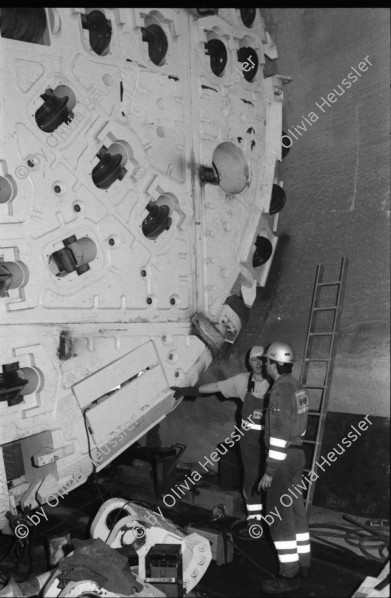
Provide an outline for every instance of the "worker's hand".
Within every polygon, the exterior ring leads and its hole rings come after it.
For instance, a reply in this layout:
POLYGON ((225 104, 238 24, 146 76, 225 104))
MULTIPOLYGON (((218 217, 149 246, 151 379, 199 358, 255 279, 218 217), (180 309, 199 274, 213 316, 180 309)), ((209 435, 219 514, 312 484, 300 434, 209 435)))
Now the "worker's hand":
POLYGON ((258 485, 258 491, 262 490, 266 490, 270 488, 273 480, 273 477, 266 473, 265 473, 262 478, 258 485))
POLYGON ((200 396, 200 394, 198 386, 180 387, 174 386, 169 388, 174 391, 174 398, 177 399, 184 397, 196 397, 200 396))

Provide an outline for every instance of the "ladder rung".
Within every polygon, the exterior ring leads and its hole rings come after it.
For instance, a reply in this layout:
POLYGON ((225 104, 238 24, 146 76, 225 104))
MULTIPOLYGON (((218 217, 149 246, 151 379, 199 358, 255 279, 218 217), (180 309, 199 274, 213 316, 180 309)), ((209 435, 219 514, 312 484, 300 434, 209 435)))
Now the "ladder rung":
POLYGON ((309 336, 329 336, 334 334, 334 331, 330 331, 332 332, 313 332, 309 333, 309 336))
POLYGON ((314 390, 322 390, 326 388, 326 385, 316 385, 318 386, 313 385, 309 385, 303 384, 304 388, 314 390))
MULTIPOLYGON (((323 265, 319 264, 317 268, 311 304, 311 308, 307 332, 305 349, 300 380, 306 390, 320 390, 320 401, 318 411, 308 410, 308 416, 318 418, 311 421, 315 430, 315 440, 303 440, 303 446, 313 446, 312 465, 316 461, 321 445, 324 433, 324 426, 327 410, 330 388, 330 382, 332 375, 335 358, 334 335, 338 333, 340 316, 344 299, 344 289, 348 264, 348 259, 343 257, 341 263, 339 279, 332 281, 323 281, 323 265), (317 353, 311 350, 311 339, 322 336, 328 337, 331 343, 328 353, 328 358, 317 359, 309 356, 317 353), (327 363, 324 384, 306 384, 311 363, 327 363), (332 312, 331 332, 315 332, 322 326, 316 326, 316 312, 332 312), (320 289, 324 287, 335 287, 335 297, 330 297, 323 302, 333 301, 334 305, 318 305, 324 301, 319 300, 322 295, 320 289)), ((306 511, 313 501, 314 485, 308 488, 305 499, 305 505, 306 511)), ((311 472, 311 468, 304 468, 304 472, 311 472)))
POLYGON ((309 358, 305 358, 305 361, 310 362, 330 362, 330 359, 323 359, 309 358))

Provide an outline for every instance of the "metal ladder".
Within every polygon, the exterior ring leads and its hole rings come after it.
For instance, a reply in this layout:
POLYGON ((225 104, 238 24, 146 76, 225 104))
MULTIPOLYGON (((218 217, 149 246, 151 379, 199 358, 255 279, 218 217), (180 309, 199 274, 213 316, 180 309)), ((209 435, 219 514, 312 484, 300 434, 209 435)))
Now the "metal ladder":
MULTIPOLYGON (((300 381, 307 390, 320 392, 319 405, 319 410, 309 410, 308 425, 315 424, 315 440, 303 439, 304 449, 306 446, 313 447, 313 452, 310 469, 304 469, 304 472, 314 471, 315 464, 320 456, 328 406, 336 349, 336 339, 338 335, 348 268, 348 260, 344 256, 341 261, 339 277, 338 281, 328 282, 323 281, 324 268, 321 264, 317 266, 315 281, 306 340, 304 356, 300 377, 300 381), (333 305, 322 305, 322 291, 327 287, 335 287, 335 296, 333 305), (312 368, 320 365, 324 363, 322 374, 322 383, 308 383, 312 368), (329 343, 326 349, 322 351, 322 357, 314 357, 315 348, 314 343, 322 337, 329 338, 329 343), (319 312, 328 313, 331 322, 329 331, 323 330, 322 321, 318 321, 319 312)), ((305 499, 305 506, 307 510, 312 503, 315 487, 315 482, 310 484, 305 499)))

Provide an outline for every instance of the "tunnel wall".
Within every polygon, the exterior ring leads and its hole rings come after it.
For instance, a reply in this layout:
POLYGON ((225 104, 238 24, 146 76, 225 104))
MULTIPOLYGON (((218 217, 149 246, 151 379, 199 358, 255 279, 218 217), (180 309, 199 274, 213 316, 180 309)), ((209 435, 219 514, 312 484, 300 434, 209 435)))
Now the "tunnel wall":
MULTIPOLYGON (((359 515, 388 516, 389 494, 389 292, 390 270, 389 224, 390 220, 389 152, 390 16, 387 9, 264 9, 263 14, 266 26, 277 45, 279 72, 294 79, 285 89, 285 129, 293 143, 283 163, 287 203, 279 218, 279 242, 266 288, 259 288, 249 321, 229 354, 216 360, 202 378, 204 382, 228 377, 244 369, 243 355, 250 346, 282 339, 292 344, 298 357, 293 374, 300 375, 316 268, 319 263, 324 266, 325 280, 337 279, 342 256, 350 261, 322 450, 325 455, 356 422, 366 415, 372 417, 373 425, 317 482, 314 503, 359 515), (349 88, 341 82, 346 79, 352 83, 349 88)), ((188 447, 183 459, 191 462, 202 458, 232 431, 238 404, 214 397, 203 397, 193 401, 184 401, 160 426, 160 439, 165 446, 183 441, 188 447)))

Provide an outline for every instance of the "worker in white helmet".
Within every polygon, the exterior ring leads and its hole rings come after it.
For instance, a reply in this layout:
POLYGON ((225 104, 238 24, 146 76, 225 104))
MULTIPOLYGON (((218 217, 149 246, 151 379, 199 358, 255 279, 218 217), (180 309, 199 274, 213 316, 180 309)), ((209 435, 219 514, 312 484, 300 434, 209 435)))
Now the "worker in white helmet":
POLYGON ((265 352, 267 374, 274 382, 270 395, 266 418, 265 440, 267 451, 265 471, 258 488, 267 491, 267 513, 273 513, 277 507, 279 515, 270 526, 270 533, 277 552, 279 563, 279 576, 271 580, 264 581, 262 587, 263 592, 279 595, 285 592, 289 592, 299 587, 299 577, 308 577, 311 558, 309 528, 302 493, 294 491, 291 499, 291 492, 301 480, 305 463, 305 456, 302 445, 307 425, 309 405, 306 390, 291 374, 294 361, 294 352, 290 345, 280 342, 272 342, 265 352))
POLYGON ((250 373, 241 373, 222 381, 214 382, 192 387, 171 387, 174 391, 174 397, 192 396, 197 397, 203 394, 212 394, 218 392, 222 393, 225 398, 240 398, 243 402, 241 413, 242 423, 246 420, 246 431, 240 439, 240 449, 243 466, 243 494, 246 506, 247 516, 237 533, 244 538, 253 538, 249 532, 252 523, 261 519, 262 509, 261 496, 257 486, 259 480, 263 472, 265 453, 264 439, 266 399, 270 384, 264 375, 263 355, 265 349, 261 346, 254 346, 248 353, 248 362, 250 373))

